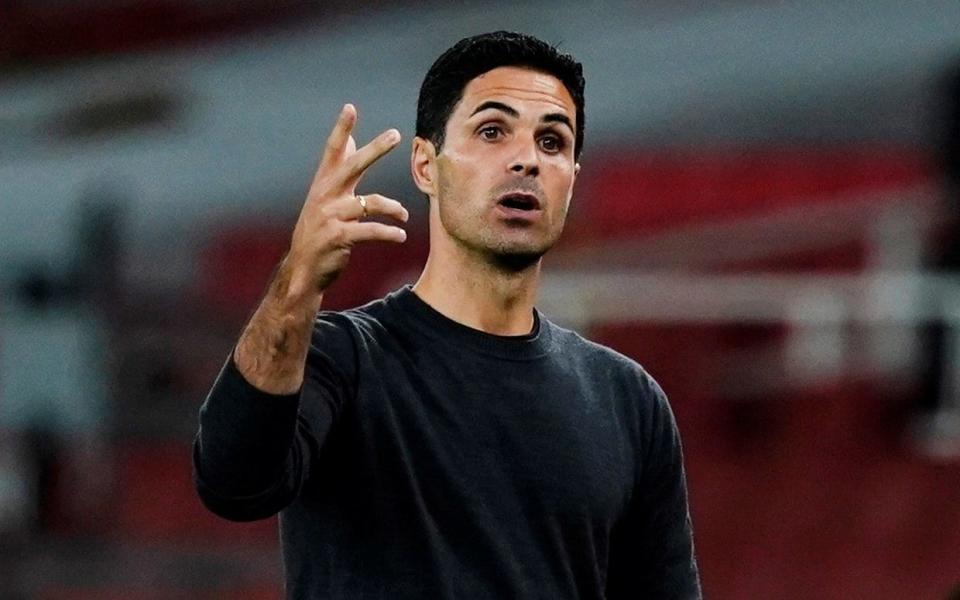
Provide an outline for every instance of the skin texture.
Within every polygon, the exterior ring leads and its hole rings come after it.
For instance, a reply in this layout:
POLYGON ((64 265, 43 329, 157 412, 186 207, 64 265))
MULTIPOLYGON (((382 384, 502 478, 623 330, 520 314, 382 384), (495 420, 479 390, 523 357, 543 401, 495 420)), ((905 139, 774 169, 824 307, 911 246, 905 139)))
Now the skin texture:
POLYGON ((410 162, 415 183, 430 200, 430 256, 414 291, 431 306, 456 321, 481 330, 502 335, 521 335, 531 331, 542 256, 557 240, 562 232, 579 166, 574 159, 575 105, 567 89, 557 78, 528 68, 500 67, 471 80, 448 120, 443 145, 439 152, 429 140, 415 138, 410 162), (525 216, 504 212, 497 202, 504 194, 519 191, 536 196, 541 209, 525 216))

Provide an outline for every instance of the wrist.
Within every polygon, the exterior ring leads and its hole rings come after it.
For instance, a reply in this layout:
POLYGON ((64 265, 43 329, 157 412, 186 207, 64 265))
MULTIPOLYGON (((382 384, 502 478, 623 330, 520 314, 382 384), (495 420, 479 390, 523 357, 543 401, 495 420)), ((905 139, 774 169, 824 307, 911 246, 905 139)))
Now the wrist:
POLYGON ((293 253, 288 253, 280 263, 274 283, 271 287, 271 292, 280 305, 292 312, 299 312, 296 308, 301 308, 313 314, 319 310, 323 295, 323 291, 317 289, 311 271, 304 261, 298 259, 293 253))

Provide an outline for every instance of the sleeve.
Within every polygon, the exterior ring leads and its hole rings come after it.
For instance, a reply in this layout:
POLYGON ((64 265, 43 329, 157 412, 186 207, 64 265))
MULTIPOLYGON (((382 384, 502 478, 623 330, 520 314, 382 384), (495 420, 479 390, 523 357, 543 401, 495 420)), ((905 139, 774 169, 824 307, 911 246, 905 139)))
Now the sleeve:
POLYGON ((663 390, 650 378, 648 392, 652 395, 649 417, 641 427, 640 470, 627 513, 616 526, 612 535, 608 579, 608 596, 611 600, 625 598, 649 598, 679 600, 699 600, 702 596, 694 549, 680 436, 674 416, 663 390))
POLYGON ((247 382, 234 363, 232 351, 201 408, 199 415, 199 428, 193 447, 194 482, 199 496, 206 507, 217 515, 236 521, 249 521, 270 517, 291 503, 310 474, 310 468, 334 424, 340 408, 354 393, 355 351, 352 337, 342 322, 338 323, 333 313, 321 313, 315 325, 307 358, 303 384, 299 392, 288 395, 276 395, 264 392, 247 382))

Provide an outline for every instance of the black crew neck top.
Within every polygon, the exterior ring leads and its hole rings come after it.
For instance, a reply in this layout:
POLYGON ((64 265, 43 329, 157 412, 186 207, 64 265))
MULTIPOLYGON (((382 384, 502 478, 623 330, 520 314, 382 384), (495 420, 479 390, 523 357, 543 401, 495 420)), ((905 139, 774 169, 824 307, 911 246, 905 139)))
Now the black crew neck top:
POLYGON ((532 310, 534 323, 530 333, 516 336, 505 336, 492 334, 469 327, 451 319, 436 310, 417 295, 410 286, 406 286, 384 297, 384 302, 395 310, 406 315, 411 326, 418 328, 425 337, 438 342, 457 346, 460 351, 466 350, 510 360, 532 360, 544 356, 550 349, 551 332, 550 327, 541 327, 541 318, 537 309, 532 310))
POLYGON ((285 396, 267 394, 247 383, 229 358, 200 411, 200 429, 194 445, 195 482, 202 500, 213 512, 235 521, 263 518, 278 513, 288 598, 698 598, 699 593, 679 435, 668 402, 656 382, 632 360, 555 325, 535 311, 531 334, 501 337, 467 327, 442 315, 406 287, 357 309, 317 315, 301 392, 285 396))

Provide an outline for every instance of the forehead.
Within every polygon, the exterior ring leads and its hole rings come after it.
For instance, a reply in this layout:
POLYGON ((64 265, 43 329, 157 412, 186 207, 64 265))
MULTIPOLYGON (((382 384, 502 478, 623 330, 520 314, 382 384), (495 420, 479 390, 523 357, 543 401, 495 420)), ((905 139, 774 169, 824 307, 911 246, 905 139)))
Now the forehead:
POLYGON ((574 100, 564 84, 557 78, 549 74, 529 68, 528 67, 499 67, 482 74, 469 81, 465 87, 459 108, 472 112, 477 105, 485 101, 495 99, 537 103, 544 103, 550 112, 562 112, 568 114, 572 122, 576 112, 574 100))

